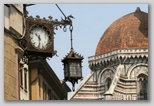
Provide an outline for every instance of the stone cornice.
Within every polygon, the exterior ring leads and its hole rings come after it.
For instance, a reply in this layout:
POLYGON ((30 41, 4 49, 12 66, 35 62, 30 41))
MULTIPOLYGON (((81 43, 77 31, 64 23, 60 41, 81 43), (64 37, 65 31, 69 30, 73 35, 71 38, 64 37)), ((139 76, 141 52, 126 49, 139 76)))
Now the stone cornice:
POLYGON ((98 64, 99 63, 113 60, 113 61, 120 58, 127 58, 134 57, 132 58, 137 57, 137 58, 142 57, 148 57, 148 48, 144 48, 140 49, 137 48, 133 49, 118 49, 101 55, 92 56, 88 57, 89 66, 98 64))

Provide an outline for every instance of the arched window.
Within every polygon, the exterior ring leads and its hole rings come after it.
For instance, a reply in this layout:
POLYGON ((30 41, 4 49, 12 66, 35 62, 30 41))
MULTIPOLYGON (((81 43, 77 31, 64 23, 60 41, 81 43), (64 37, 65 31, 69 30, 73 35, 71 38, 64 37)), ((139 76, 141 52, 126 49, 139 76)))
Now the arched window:
POLYGON ((111 83, 111 78, 108 77, 105 82, 105 93, 108 89, 109 90, 111 83))
POLYGON ((148 93, 147 95, 148 91, 148 77, 146 75, 142 74, 141 73, 138 77, 138 99, 141 100, 147 100, 148 98, 148 93))

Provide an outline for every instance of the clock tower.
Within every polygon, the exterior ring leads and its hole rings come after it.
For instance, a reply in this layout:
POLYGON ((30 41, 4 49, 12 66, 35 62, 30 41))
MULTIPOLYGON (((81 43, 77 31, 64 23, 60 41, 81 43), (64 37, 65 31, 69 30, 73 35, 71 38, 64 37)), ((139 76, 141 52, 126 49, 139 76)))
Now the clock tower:
POLYGON ((36 16, 36 18, 33 18, 31 15, 30 17, 26 17, 26 32, 24 38, 19 41, 19 42, 21 46, 25 51, 25 55, 36 55, 44 57, 51 57, 55 54, 54 47, 54 29, 53 24, 51 20, 51 18, 47 19, 43 18, 42 20, 39 16, 36 16))

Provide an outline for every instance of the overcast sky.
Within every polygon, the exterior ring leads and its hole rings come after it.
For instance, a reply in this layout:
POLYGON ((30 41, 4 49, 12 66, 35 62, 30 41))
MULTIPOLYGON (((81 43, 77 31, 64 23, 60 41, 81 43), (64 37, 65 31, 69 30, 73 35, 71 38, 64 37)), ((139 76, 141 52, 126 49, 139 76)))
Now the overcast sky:
MULTIPOLYGON (((76 18, 71 20, 73 20, 73 46, 75 51, 80 54, 84 56, 83 64, 83 77, 85 78, 90 72, 90 70, 88 66, 88 57, 91 56, 95 55, 95 51, 98 43, 105 30, 115 21, 119 18, 125 15, 135 11, 137 7, 140 7, 141 11, 148 12, 148 4, 58 4, 59 6, 66 16, 71 15, 72 15, 76 18)), ((55 30, 56 34, 54 37, 55 37, 55 50, 57 50, 57 54, 58 56, 59 57, 55 56, 48 61, 48 62, 60 80, 64 80, 63 67, 61 60, 70 51, 70 36, 69 27, 66 33, 62 31, 64 30, 59 28, 59 30, 55 30)), ((37 15, 48 18, 50 15, 55 19, 62 20, 60 19, 65 17, 62 14, 58 9, 55 4, 37 4, 27 8, 30 16, 31 14, 34 18, 37 15)), ((67 83, 70 87, 71 89, 70 83, 67 83)))

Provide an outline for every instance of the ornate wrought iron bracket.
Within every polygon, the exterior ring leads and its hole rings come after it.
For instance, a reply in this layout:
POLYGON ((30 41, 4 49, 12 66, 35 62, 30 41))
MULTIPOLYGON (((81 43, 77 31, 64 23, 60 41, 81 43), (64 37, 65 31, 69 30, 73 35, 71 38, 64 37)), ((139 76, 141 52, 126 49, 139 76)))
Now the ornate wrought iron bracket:
MULTIPOLYGON (((71 15, 70 15, 64 19, 61 19, 61 21, 58 21, 58 19, 52 20, 51 21, 54 27, 54 29, 58 30, 58 25, 61 29, 63 26, 63 31, 66 32, 67 30, 66 26, 69 26, 67 25, 72 26, 72 19, 70 18, 75 18, 71 15)), ((49 18, 51 19, 53 17, 50 16, 49 18)))

